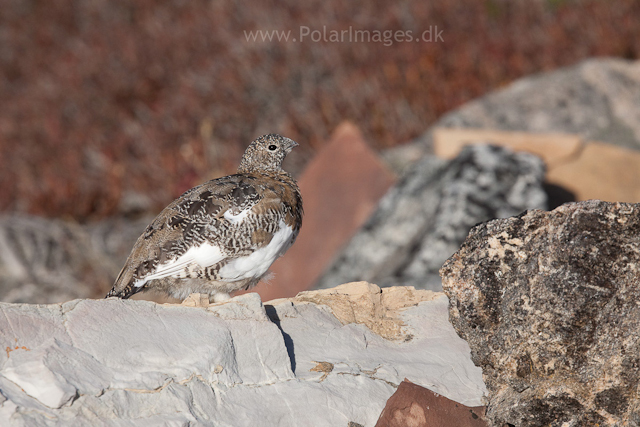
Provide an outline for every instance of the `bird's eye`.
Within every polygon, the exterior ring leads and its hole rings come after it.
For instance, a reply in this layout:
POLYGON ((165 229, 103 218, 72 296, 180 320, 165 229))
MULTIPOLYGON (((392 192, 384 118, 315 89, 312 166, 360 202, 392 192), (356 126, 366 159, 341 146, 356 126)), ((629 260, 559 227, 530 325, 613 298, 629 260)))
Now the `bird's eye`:
POLYGON ((272 144, 273 145, 271 145, 267 148, 271 151, 275 151, 277 148, 277 146, 272 144))

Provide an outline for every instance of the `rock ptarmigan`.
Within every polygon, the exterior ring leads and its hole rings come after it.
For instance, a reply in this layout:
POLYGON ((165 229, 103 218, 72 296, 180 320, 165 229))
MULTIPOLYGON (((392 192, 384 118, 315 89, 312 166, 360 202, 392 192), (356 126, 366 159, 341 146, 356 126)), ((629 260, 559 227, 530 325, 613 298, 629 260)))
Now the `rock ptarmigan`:
POLYGON ((153 221, 139 238, 107 297, 127 298, 138 292, 149 289, 182 299, 193 293, 207 294, 214 302, 228 299, 231 292, 252 287, 266 274, 271 264, 294 243, 301 226, 303 212, 301 195, 295 179, 280 167, 286 155, 298 144, 292 140, 275 134, 270 134, 258 138, 249 145, 244 154, 236 174, 212 180, 187 191, 163 210, 153 221))

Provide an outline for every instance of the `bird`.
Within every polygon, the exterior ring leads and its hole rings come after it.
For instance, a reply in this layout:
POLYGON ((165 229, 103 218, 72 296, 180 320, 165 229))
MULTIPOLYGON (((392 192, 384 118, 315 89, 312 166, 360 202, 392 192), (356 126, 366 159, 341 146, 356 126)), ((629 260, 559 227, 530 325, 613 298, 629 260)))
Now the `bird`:
POLYGON ((273 133, 255 138, 246 149, 235 174, 211 180, 188 190, 162 210, 138 239, 106 298, 115 297, 125 299, 139 292, 151 290, 184 300, 192 294, 208 297, 210 303, 229 300, 231 292, 253 288, 268 272, 269 267, 293 245, 302 225, 303 208, 300 190, 294 178, 281 167, 286 156, 298 144, 291 139, 273 133))

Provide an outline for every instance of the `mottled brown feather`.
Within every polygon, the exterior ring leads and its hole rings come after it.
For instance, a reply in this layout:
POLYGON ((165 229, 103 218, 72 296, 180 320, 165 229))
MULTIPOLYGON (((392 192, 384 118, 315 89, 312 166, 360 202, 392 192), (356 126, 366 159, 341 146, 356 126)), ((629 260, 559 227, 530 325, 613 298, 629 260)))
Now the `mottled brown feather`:
POLYGON ((221 279, 218 274, 221 268, 232 260, 249 254, 269 244, 278 228, 280 219, 293 229, 292 244, 299 232, 302 220, 302 201, 298 186, 292 177, 280 167, 285 155, 296 144, 292 141, 277 135, 266 135, 251 143, 244 155, 238 173, 209 181, 187 191, 163 210, 152 222, 136 242, 112 289, 107 296, 126 298, 143 289, 154 289, 175 296, 185 296, 185 289, 212 294, 223 293, 255 285, 261 277, 255 277, 235 282, 228 282, 221 279), (217 264, 204 267, 193 263, 169 277, 150 280, 140 287, 135 287, 136 281, 142 281, 160 267, 170 264, 194 246, 198 247, 205 242, 220 249, 225 258, 217 264), (246 219, 235 223, 225 217, 225 211, 237 216, 246 209, 250 209, 246 219), (272 154, 268 148, 278 143, 278 153, 272 154))

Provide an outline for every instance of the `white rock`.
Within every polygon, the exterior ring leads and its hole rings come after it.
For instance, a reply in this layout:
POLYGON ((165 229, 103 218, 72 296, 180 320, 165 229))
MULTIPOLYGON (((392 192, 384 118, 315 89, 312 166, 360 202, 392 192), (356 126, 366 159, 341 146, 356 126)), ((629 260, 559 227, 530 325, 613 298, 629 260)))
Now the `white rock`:
MULTIPOLYGON (((365 325, 353 324, 342 325, 327 307, 310 304, 296 306, 297 315, 292 315, 291 305, 284 303, 280 326, 293 342, 296 378, 315 379, 322 375, 310 370, 320 362, 328 362, 334 364, 334 370, 328 376, 346 374, 368 376, 373 379, 398 384, 405 378, 445 396, 468 406, 479 406, 483 404, 481 398, 485 390, 480 370, 470 363, 470 351, 466 343, 457 337, 448 321, 447 299, 443 294, 437 299, 422 303, 403 312, 402 318, 411 329, 411 341, 399 343, 387 340, 373 333, 365 325)), ((279 312, 282 305, 276 305, 275 309, 279 312)))
POLYGON ((385 403, 404 377, 466 405, 479 405, 484 391, 480 370, 472 365, 466 343, 458 338, 449 324, 445 297, 434 294, 421 303, 415 291, 398 288, 393 295, 373 285, 356 284, 329 290, 301 294, 301 298, 274 301, 264 307, 256 294, 247 294, 207 308, 156 304, 148 301, 118 300, 76 300, 60 305, 0 304, 0 345, 8 350, 0 354, 0 425, 49 426, 87 425, 98 426, 252 426, 259 425, 298 426, 302 425, 325 426, 347 425, 351 421, 367 426, 374 425, 385 403), (412 296, 408 309, 398 306, 405 294, 412 296), (393 328, 401 319, 404 323, 402 330, 393 328))
MULTIPOLYGON (((52 370, 47 366, 49 361, 58 357, 65 357, 54 339, 49 341, 35 351, 24 350, 24 354, 20 357, 9 358, 4 365, 2 372, 3 376, 17 385, 29 396, 51 408, 59 408, 68 402, 76 396, 76 388, 67 382, 64 377, 59 374, 60 371, 52 370)), ((74 353, 75 349, 70 347, 70 354, 74 353)), ((89 374, 89 381, 94 380, 89 374)))

